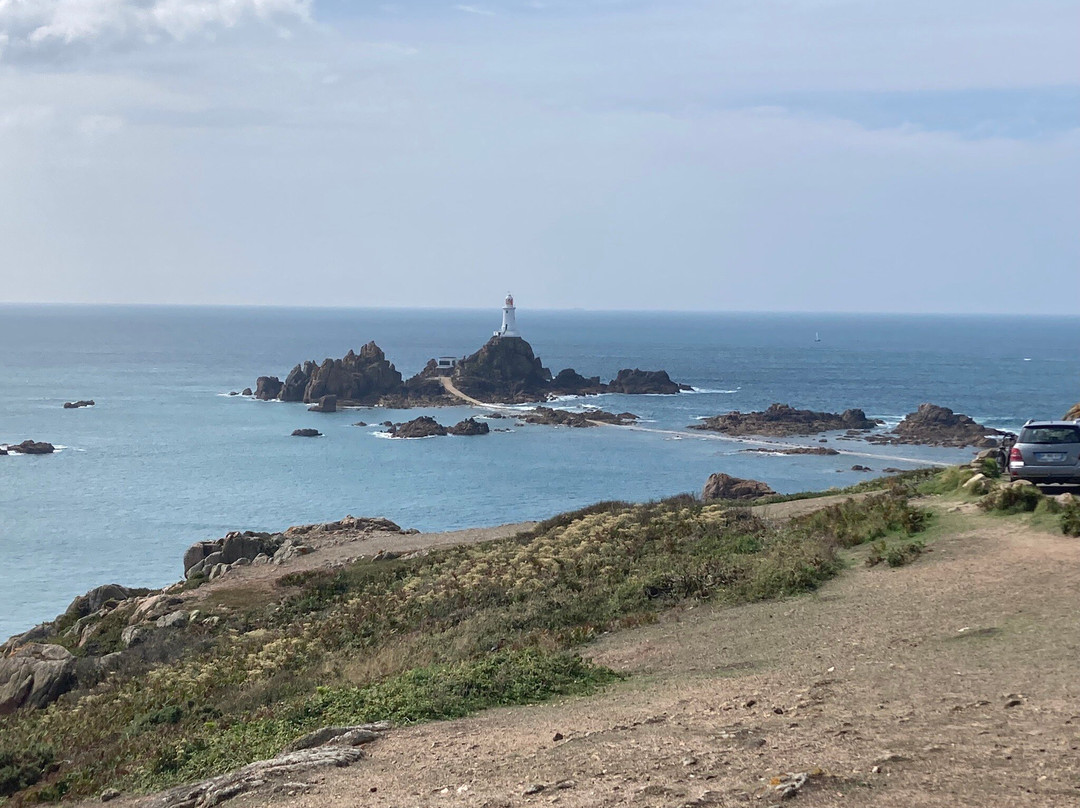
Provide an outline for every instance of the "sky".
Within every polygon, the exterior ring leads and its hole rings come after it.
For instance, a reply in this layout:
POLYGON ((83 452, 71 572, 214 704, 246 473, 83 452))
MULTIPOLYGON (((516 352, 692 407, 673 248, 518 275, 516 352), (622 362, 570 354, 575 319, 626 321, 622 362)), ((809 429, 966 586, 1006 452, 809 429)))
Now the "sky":
POLYGON ((512 290, 521 308, 1076 314, 1080 309, 1080 5, 1072 0, 504 0, 380 2, 333 0, 0 0, 0 302, 487 307, 512 290))

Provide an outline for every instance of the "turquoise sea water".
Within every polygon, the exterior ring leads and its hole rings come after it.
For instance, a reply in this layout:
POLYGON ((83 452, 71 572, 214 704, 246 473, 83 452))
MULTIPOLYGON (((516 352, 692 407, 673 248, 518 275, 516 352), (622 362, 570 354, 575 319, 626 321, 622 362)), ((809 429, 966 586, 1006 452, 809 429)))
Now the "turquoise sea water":
MULTIPOLYGON (((786 457, 743 453, 747 446, 697 435, 605 429, 574 430, 524 426, 485 437, 390 441, 354 421, 404 420, 428 411, 447 424, 476 413, 468 408, 399 412, 360 410, 327 415, 308 413, 303 405, 259 402, 223 395, 250 385, 263 373, 284 376, 298 360, 340 356, 374 338, 407 377, 434 355, 463 355, 477 349, 499 324, 499 311, 409 311, 204 308, 0 306, 0 442, 41 439, 66 447, 53 457, 0 457, 0 638, 55 616, 76 595, 105 582, 157 586, 180 578, 180 555, 191 542, 238 529, 272 529, 352 515, 384 515, 407 527, 438 530, 539 518, 606 498, 641 500, 694 490, 715 470, 762 480, 783 493, 849 484, 863 478, 850 465, 910 467, 919 461, 957 462, 971 451, 837 444, 875 457, 786 457), (289 437, 293 428, 316 426, 326 437, 310 440, 289 437), (95 398, 94 409, 62 410, 64 400, 95 398)), ((678 431, 704 415, 762 408, 775 401, 831 412, 857 406, 893 424, 924 400, 945 405, 995 427, 1014 428, 1030 417, 1058 417, 1080 397, 1080 318, 541 312, 518 309, 519 327, 548 367, 610 378, 622 367, 663 368, 698 391, 674 396, 604 396, 587 403, 640 414, 649 429, 678 431)))

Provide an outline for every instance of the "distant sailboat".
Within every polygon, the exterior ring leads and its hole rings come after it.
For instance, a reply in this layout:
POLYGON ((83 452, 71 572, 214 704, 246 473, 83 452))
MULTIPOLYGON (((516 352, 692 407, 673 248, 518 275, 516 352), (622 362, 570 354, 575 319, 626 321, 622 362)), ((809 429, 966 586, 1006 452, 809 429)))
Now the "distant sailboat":
POLYGON ((814 342, 821 342, 821 340, 820 336, 818 332, 815 332, 815 335, 814 342))

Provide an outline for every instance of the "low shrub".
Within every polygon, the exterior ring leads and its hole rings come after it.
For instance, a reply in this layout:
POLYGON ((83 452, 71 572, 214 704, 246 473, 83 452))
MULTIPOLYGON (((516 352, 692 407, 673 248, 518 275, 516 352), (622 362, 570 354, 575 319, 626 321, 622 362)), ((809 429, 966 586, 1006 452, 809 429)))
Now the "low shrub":
POLYGON ((1007 485, 994 490, 979 501, 979 507, 986 511, 1010 514, 1029 512, 1034 512, 1044 497, 1035 485, 1007 485))
POLYGON ((1080 503, 1075 502, 1062 508, 1061 517, 1061 525, 1063 533, 1068 536, 1076 537, 1080 537, 1080 503))
POLYGON ((21 748, 13 748, 5 743, 0 748, 0 799, 11 795, 36 783, 44 777, 56 758, 53 747, 39 743, 30 744, 21 748))

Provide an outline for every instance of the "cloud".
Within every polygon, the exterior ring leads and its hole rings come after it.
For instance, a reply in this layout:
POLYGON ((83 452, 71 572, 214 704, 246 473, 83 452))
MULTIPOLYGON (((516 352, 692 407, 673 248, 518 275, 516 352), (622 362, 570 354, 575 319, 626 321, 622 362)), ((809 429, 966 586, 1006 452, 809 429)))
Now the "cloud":
POLYGON ((492 16, 496 15, 493 11, 472 5, 463 4, 459 4, 454 6, 455 9, 462 12, 477 15, 488 16, 492 16))
POLYGON ((198 34, 209 34, 237 27, 250 22, 279 26, 309 21, 312 0, 0 0, 0 58, 6 61, 54 56, 79 47, 120 47, 164 40, 180 41, 198 34))

